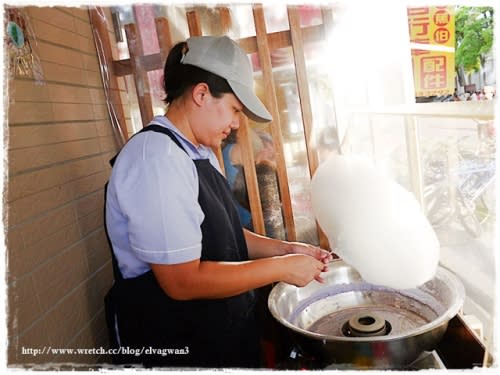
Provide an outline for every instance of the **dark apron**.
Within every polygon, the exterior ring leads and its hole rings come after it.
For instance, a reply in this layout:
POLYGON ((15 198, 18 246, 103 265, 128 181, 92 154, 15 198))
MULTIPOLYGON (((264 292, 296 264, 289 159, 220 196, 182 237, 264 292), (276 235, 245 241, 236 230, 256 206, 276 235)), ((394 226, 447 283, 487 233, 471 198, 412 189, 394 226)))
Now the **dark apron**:
MULTIPOLYGON (((127 364, 140 363, 147 367, 159 366, 190 367, 230 367, 257 368, 261 366, 259 338, 255 312, 255 299, 253 290, 230 298, 183 301, 174 300, 167 296, 156 281, 152 271, 131 279, 124 279, 121 274, 115 257, 112 251, 115 282, 105 298, 106 316, 111 347, 120 351, 112 357, 115 364, 127 364)), ((248 251, 232 194, 226 180, 210 163, 208 159, 194 160, 199 180, 199 195, 198 200, 205 217, 201 225, 202 235, 202 246, 201 261, 248 261, 248 251)), ((158 125, 150 125, 140 131, 154 131, 163 133, 170 137, 181 149, 185 150, 169 129, 158 125)))

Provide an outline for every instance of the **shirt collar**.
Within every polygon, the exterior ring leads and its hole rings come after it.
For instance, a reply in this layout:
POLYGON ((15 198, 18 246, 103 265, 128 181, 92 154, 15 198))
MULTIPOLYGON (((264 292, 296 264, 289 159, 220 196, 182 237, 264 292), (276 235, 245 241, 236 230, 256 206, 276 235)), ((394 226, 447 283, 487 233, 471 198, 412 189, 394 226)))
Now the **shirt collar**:
POLYGON ((161 115, 159 116, 155 116, 151 122, 151 124, 157 124, 165 127, 172 131, 184 147, 188 153, 191 158, 196 159, 205 159, 209 158, 212 153, 211 148, 203 145, 196 146, 179 131, 175 126, 166 116, 161 115))

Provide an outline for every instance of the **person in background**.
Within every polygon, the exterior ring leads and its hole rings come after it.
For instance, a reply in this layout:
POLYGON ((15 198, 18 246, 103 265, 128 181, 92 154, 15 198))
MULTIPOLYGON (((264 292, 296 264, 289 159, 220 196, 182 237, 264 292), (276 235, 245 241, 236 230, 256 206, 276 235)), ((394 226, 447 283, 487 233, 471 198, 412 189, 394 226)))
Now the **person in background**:
MULTIPOLYGON (((238 212, 242 226, 247 229, 253 230, 252 218, 248 204, 245 204, 249 198, 237 199, 243 195, 240 194, 241 188, 245 189, 244 194, 246 194, 246 188, 244 176, 244 172, 241 146, 238 143, 238 132, 237 130, 230 133, 228 137, 222 142, 222 152, 226 178, 236 198, 236 203, 238 212), (244 186, 240 186, 242 182, 244 186)), ((254 155, 259 155, 264 146, 261 140, 250 127, 249 132, 254 155)))
POLYGON ((106 230, 112 250, 115 282, 105 299, 107 323, 112 346, 129 356, 114 356, 115 363, 139 363, 146 367, 164 366, 183 367, 222 367, 257 368, 261 366, 258 322, 255 315, 255 298, 254 289, 280 281, 299 286, 323 280, 321 276, 332 258, 329 253, 315 246, 273 239, 255 234, 242 228, 231 191, 212 150, 240 126, 239 120, 242 113, 259 122, 271 121, 271 116, 253 92, 252 69, 247 56, 235 42, 226 37, 193 37, 174 46, 168 55, 164 70, 167 111, 165 115, 155 117, 149 125, 131 138, 116 157, 106 192, 105 215, 106 230))
POLYGON ((270 134, 263 130, 257 130, 256 133, 263 144, 263 148, 261 150, 258 154, 256 158, 257 163, 263 161, 276 168, 276 151, 274 143, 270 134))
MULTIPOLYGON (((284 225, 283 221, 277 174, 276 170, 275 147, 271 137, 265 130, 255 130, 250 127, 249 131, 254 159, 260 198, 264 219, 265 229, 267 236, 274 238, 282 239, 286 238, 284 225)), ((253 224, 242 157, 242 150, 241 146, 238 142, 238 131, 232 133, 223 143, 222 151, 226 177, 236 200, 238 210, 242 224, 245 228, 253 230, 253 224)))

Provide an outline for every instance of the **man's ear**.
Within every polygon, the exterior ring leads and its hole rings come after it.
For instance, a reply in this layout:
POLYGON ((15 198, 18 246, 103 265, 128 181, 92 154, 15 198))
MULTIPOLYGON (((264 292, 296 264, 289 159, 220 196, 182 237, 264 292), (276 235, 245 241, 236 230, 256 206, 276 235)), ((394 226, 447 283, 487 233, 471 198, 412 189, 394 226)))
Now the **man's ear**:
POLYGON ((195 102, 197 106, 202 106, 205 101, 206 101, 207 97, 207 96, 210 92, 208 85, 202 82, 197 84, 193 87, 192 94, 193 101, 195 102))

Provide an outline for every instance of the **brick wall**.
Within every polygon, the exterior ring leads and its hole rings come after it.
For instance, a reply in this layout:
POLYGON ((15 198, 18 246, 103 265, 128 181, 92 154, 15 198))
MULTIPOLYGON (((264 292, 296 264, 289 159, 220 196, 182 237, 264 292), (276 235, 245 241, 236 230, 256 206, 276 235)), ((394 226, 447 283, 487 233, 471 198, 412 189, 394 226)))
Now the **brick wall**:
POLYGON ((4 209, 6 213, 5 230, 8 260, 6 268, 8 292, 8 366, 30 363, 66 362, 90 364, 107 359, 94 355, 67 356, 23 354, 23 349, 64 348, 95 348, 108 345, 103 307, 103 297, 112 282, 112 273, 108 247, 103 227, 103 187, 110 173, 108 161, 117 149, 108 113, 88 12, 85 8, 44 7, 24 7, 38 42, 36 51, 40 58, 44 76, 44 84, 38 86, 33 79, 19 78, 9 80, 9 96, 7 140, 8 172, 4 197, 4 209))

